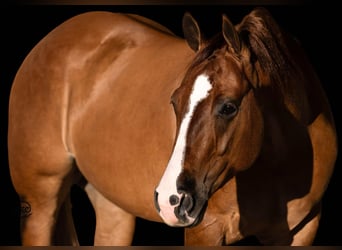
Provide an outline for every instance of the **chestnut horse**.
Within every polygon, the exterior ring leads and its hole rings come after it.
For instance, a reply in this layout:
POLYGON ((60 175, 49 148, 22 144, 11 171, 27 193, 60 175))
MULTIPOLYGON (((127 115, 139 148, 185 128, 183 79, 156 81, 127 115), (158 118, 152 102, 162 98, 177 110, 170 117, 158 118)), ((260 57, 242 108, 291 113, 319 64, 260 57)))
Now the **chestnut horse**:
POLYGON ((211 39, 205 39, 193 17, 187 12, 183 19, 184 39, 176 36, 165 27, 141 16, 103 12, 88 12, 71 18, 53 30, 36 45, 25 59, 17 73, 12 87, 9 106, 8 150, 11 178, 22 203, 21 226, 22 245, 78 244, 70 209, 70 187, 76 183, 84 186, 96 214, 95 245, 129 245, 132 241, 136 217, 185 228, 185 245, 220 245, 231 244, 253 234, 264 245, 309 245, 313 242, 319 223, 321 211, 320 203, 332 175, 337 153, 337 141, 334 123, 328 101, 316 75, 296 40, 284 33, 265 9, 256 8, 235 27, 224 14, 222 20, 222 31, 211 39))

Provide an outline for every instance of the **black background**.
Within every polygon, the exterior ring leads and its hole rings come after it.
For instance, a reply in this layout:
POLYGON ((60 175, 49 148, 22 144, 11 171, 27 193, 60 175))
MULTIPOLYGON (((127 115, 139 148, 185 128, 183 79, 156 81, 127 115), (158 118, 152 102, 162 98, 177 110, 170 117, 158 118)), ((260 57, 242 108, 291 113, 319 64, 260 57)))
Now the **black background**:
MULTIPOLYGON (((115 12, 129 12, 143 15, 161 23, 173 31, 178 35, 182 37, 181 24, 181 19, 185 11, 190 11, 198 21, 207 37, 219 31, 221 27, 221 14, 225 13, 235 25, 241 21, 242 17, 250 12, 257 5, 212 5, 208 4, 188 5, 58 5, 49 4, 45 5, 12 3, 1 6, 0 13, 1 18, 0 31, 1 48, 0 67, 1 104, 0 149, 1 160, 0 173, 0 233, 0 246, 20 245, 19 232, 19 206, 18 199, 9 178, 7 153, 7 131, 8 99, 12 81, 22 61, 35 44, 47 34, 52 29, 67 19, 77 14, 93 10, 105 10, 115 12)), ((309 3, 305 2, 300 4, 271 4, 263 5, 270 11, 280 26, 294 34, 301 42, 312 62, 321 80, 330 101, 335 118, 338 135, 341 135, 340 124, 340 115, 338 111, 338 103, 340 96, 340 67, 341 45, 337 39, 340 35, 341 29, 338 25, 339 16, 336 7, 331 5, 309 3)), ((336 168, 323 200, 323 212, 320 227, 314 245, 342 245, 341 235, 341 204, 339 192, 341 184, 340 156, 336 163, 336 168)), ((183 245, 183 228, 171 228, 161 224, 138 219, 133 245, 183 245)), ((73 212, 77 229, 79 233, 81 245, 91 245, 93 241, 93 233, 95 224, 94 213, 84 193, 75 186, 72 190, 73 212)), ((239 243, 249 245, 258 244, 251 238, 239 243)))

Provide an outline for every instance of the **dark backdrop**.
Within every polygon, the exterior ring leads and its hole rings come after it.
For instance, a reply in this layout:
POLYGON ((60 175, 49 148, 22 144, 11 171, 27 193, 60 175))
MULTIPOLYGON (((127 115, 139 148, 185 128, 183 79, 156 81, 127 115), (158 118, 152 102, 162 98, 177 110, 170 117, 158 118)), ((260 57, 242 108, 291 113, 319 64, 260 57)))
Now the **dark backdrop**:
MULTIPOLYGON (((11 84, 18 68, 27 54, 40 39, 55 27, 67 19, 79 13, 92 10, 107 10, 115 12, 128 12, 140 14, 153 19, 163 24, 182 37, 181 18, 185 11, 190 11, 198 21, 208 37, 221 29, 221 14, 225 13, 234 24, 240 22, 242 17, 251 11, 254 5, 193 5, 96 5, 35 5, 14 3, 14 4, 1 6, 0 13, 1 23, 0 38, 1 42, 0 73, 1 99, 0 153, 1 157, 0 176, 0 232, 0 245, 19 245, 19 206, 18 199, 9 179, 7 152, 7 130, 8 100, 11 84)), ((302 43, 313 63, 328 95, 336 121, 338 134, 341 134, 340 125, 340 116, 338 109, 339 91, 340 53, 341 46, 337 39, 340 30, 337 24, 338 15, 335 7, 321 4, 284 4, 266 5, 281 26, 296 36, 302 43)), ((341 217, 341 203, 339 197, 341 172, 340 167, 340 158, 338 158, 335 171, 323 201, 323 213, 319 230, 314 245, 342 245, 340 233, 341 217)), ((183 245, 182 228, 170 228, 165 225, 146 221, 138 218, 134 245, 183 245)), ((84 193, 75 186, 72 193, 76 226, 80 236, 81 245, 91 245, 93 240, 93 232, 95 223, 93 211, 84 193)), ((258 243, 252 238, 239 243, 250 245, 258 243)))

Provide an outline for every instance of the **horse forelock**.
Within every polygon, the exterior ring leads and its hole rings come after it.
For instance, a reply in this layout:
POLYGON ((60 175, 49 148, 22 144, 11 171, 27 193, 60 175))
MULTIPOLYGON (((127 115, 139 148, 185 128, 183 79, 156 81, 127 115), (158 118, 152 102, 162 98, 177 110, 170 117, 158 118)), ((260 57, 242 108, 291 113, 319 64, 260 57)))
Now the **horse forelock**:
POLYGON ((213 55, 215 51, 223 47, 225 44, 222 34, 219 33, 216 35, 211 39, 205 42, 205 46, 197 53, 190 67, 193 68, 197 66, 212 55, 213 55))

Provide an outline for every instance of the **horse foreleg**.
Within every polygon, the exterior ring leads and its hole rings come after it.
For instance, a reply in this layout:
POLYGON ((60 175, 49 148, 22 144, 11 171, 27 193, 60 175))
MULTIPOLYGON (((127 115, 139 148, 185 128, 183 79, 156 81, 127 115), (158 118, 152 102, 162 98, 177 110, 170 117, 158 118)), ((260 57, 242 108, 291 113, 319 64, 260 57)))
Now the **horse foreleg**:
POLYGON ((320 218, 321 214, 320 209, 319 207, 319 212, 312 217, 308 221, 304 222, 307 223, 295 233, 293 237, 293 242, 292 240, 291 246, 309 246, 313 244, 319 225, 320 218))
POLYGON ((107 199, 95 189, 92 185, 88 183, 85 188, 85 190, 93 207, 95 211, 96 219, 96 225, 94 243, 95 246, 127 246, 131 245, 133 238, 135 227, 135 217, 114 204, 107 199))

